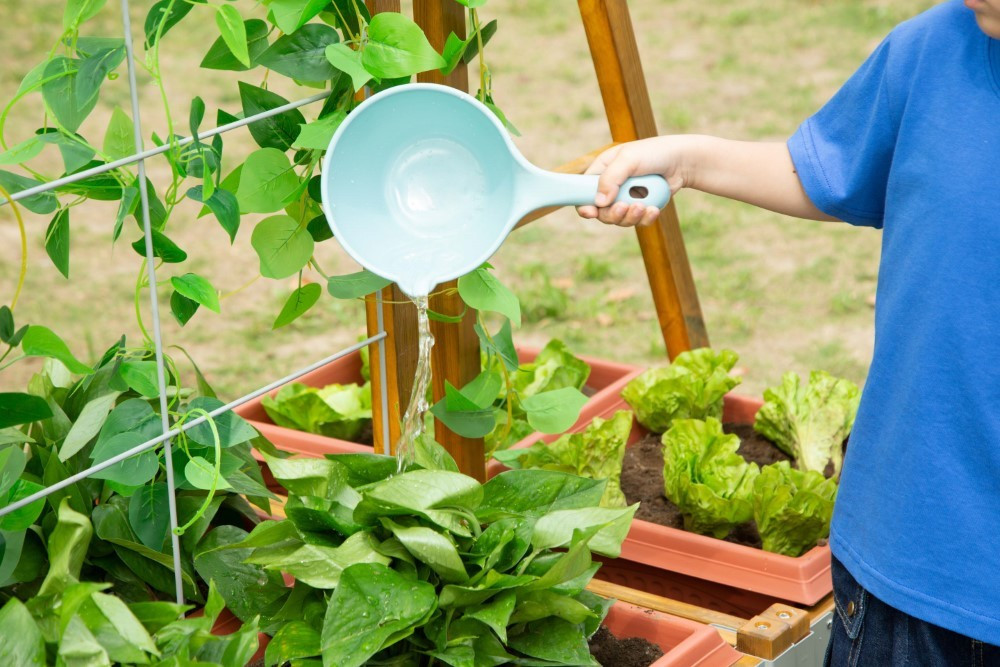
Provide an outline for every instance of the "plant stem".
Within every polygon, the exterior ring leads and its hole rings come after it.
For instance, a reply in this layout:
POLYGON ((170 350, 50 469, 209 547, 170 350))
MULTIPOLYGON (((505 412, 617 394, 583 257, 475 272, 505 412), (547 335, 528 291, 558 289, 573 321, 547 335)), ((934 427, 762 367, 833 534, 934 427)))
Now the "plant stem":
MULTIPOLYGON (((143 280, 146 268, 147 261, 144 257, 141 262, 140 268, 136 283, 134 294, 134 304, 137 323, 146 343, 151 345, 153 341, 145 327, 144 327, 140 303, 141 289, 143 285, 143 280)), ((155 286, 151 288, 155 289, 155 286)))
POLYGON ((261 276, 258 274, 245 283, 241 286, 230 292, 223 294, 219 297, 220 301, 224 300, 246 289, 259 279, 261 276))
POLYGON ((21 256, 19 274, 13 298, 9 309, 13 311, 23 288, 26 278, 28 257, 28 253, 26 231, 24 222, 18 203, 11 200, 11 194, 2 186, 0 186, 0 192, 8 202, 17 222, 19 231, 21 248, 21 256))
POLYGON ((479 96, 480 100, 485 103, 487 95, 486 84, 486 67, 483 40, 479 22, 478 13, 477 9, 470 9, 472 20, 473 28, 476 34, 478 50, 478 56, 480 75, 480 92, 479 96))

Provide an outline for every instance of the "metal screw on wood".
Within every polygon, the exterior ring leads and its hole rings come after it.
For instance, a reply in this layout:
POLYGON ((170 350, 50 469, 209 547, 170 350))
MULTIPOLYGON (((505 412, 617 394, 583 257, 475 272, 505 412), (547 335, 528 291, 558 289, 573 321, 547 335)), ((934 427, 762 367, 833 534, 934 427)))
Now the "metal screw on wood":
POLYGON ((791 618, 791 614, 789 612, 785 611, 779 611, 777 614, 778 618, 785 620, 791 618))
POLYGON ((770 624, 766 622, 759 622, 755 625, 756 629, 762 630, 765 630, 770 628, 770 624))

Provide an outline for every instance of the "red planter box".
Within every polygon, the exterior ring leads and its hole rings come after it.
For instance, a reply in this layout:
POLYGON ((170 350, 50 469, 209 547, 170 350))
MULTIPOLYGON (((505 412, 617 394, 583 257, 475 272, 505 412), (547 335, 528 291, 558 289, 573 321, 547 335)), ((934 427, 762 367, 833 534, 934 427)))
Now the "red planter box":
MULTIPOLYGON (((621 560, 631 561, 792 602, 810 605, 816 603, 832 590, 829 546, 816 547, 796 558, 774 553, 636 519, 622 548, 621 560)), ((630 378, 624 378, 588 406, 587 414, 569 432, 583 431, 593 417, 609 418, 619 410, 631 410, 619 393, 630 378)), ((729 393, 725 398, 723 422, 752 423, 762 401, 729 393)), ((512 448, 525 448, 538 441, 553 442, 559 436, 536 434, 516 443, 512 448)), ((648 576, 641 581, 620 579, 614 582, 660 594, 650 585, 648 576)), ((648 433, 641 425, 634 421, 628 445, 633 445, 648 433)), ((497 461, 490 461, 488 477, 507 469, 497 461)), ((602 579, 603 568, 597 576, 602 579)))
MULTIPOLYGON (((292 453, 315 457, 338 453, 370 453, 374 450, 370 446, 308 433, 275 425, 268 416, 261 403, 261 399, 257 398, 246 403, 234 411, 241 416, 279 449, 292 453)), ((581 416, 588 411, 588 406, 604 401, 609 390, 616 396, 619 390, 613 388, 621 378, 634 375, 641 371, 637 367, 588 357, 580 357, 591 366, 591 373, 586 385, 596 391, 582 411, 581 416)), ((360 353, 354 353, 326 365, 299 378, 297 382, 316 387, 321 387, 334 383, 345 384, 362 382, 360 353)), ((523 364, 532 361, 540 350, 533 348, 518 348, 519 359, 523 364)), ((271 392, 272 396, 278 393, 276 389, 271 392)), ((254 456, 261 459, 255 450, 254 456)))
POLYGON ((665 654, 649 667, 730 667, 743 656, 724 641, 713 627, 618 601, 612 606, 603 624, 611 633, 620 639, 639 637, 659 646, 665 654))

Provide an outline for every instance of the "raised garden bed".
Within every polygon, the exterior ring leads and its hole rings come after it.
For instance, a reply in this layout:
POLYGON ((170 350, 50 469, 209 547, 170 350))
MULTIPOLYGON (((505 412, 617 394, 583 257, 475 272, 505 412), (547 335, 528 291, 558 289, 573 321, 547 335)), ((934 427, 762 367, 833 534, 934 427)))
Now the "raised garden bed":
POLYGON ((728 667, 740 659, 741 655, 725 642, 716 630, 711 627, 619 601, 610 608, 602 628, 590 641, 592 654, 606 667, 728 667), (660 655, 649 662, 650 653, 646 653, 650 648, 657 649, 660 655), (645 645, 628 638, 642 639, 653 646, 645 645), (608 655, 612 656, 611 660, 603 659, 608 655))
MULTIPOLYGON (((634 561, 662 570, 671 571, 800 604, 814 604, 832 590, 829 546, 819 544, 797 558, 768 552, 756 547, 697 534, 644 520, 637 514, 622 549, 621 561, 634 561)), ((762 401, 730 393, 725 396, 722 422, 732 424, 752 424, 762 401)), ((617 411, 631 409, 618 393, 605 392, 599 401, 593 401, 587 414, 569 432, 581 432, 593 417, 611 418, 617 411)), ((634 420, 627 447, 633 448, 650 433, 634 420)), ((540 440, 551 443, 560 436, 535 434, 514 445, 513 448, 526 448, 540 440)), ((619 580, 615 582, 661 594, 666 594, 652 589, 646 581, 619 580)), ((494 476, 506 468, 498 462, 492 461, 487 473, 494 476)), ((732 540, 742 537, 744 542, 752 541, 753 535, 734 533, 732 540)), ((626 475, 623 470, 623 491, 626 475)))

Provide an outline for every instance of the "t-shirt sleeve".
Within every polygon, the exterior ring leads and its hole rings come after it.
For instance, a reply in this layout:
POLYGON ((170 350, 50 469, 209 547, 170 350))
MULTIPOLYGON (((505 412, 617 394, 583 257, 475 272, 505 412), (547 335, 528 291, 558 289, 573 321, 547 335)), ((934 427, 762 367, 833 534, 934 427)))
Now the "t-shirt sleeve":
POLYGON ((802 124, 788 142, 788 148, 804 190, 815 206, 826 214, 856 225, 882 227, 888 176, 893 157, 898 126, 890 101, 890 70, 889 63, 891 34, 872 54, 826 105, 802 124))

